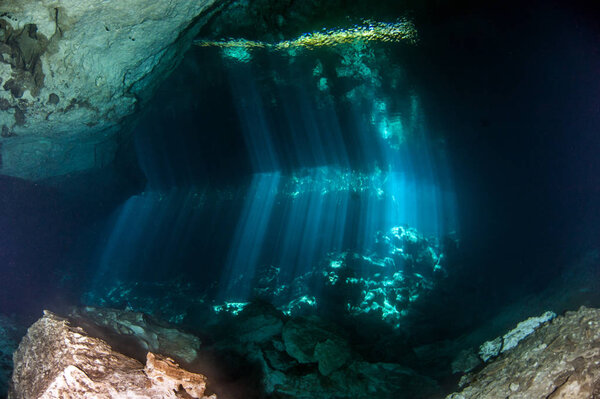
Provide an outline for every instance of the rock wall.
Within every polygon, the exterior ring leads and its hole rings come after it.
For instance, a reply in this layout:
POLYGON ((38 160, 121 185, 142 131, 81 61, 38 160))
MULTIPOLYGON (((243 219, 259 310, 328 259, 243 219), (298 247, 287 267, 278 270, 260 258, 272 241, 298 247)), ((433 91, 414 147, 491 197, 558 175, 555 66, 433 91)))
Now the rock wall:
POLYGON ((202 24, 203 18, 217 4, 218 0, 158 0, 149 2, 144 0, 106 1, 80 0, 3 0, 0 4, 0 174, 35 180, 103 166, 112 161, 118 145, 118 133, 124 118, 131 114, 152 94, 153 90, 177 64, 202 24))
POLYGON ((184 398, 217 399, 213 394, 209 397, 204 396, 206 385, 206 378, 202 375, 189 372, 181 368, 172 360, 166 357, 148 352, 145 367, 138 361, 113 350, 106 341, 89 336, 82 328, 73 326, 66 320, 46 311, 43 317, 31 326, 14 355, 14 370, 9 398, 16 399, 59 398, 63 399, 100 398, 184 398))
POLYGON ((520 399, 533 398, 600 398, 600 314, 600 310, 583 307, 576 312, 571 311, 543 326, 487 365, 480 372, 464 375, 461 381, 462 391, 451 394, 445 399, 504 398, 520 399))

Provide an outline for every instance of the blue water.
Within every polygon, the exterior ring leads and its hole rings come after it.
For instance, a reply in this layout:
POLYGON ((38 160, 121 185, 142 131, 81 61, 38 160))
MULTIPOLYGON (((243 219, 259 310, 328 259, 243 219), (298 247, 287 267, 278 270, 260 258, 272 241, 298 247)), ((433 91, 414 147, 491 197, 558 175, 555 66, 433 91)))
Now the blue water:
MULTIPOLYGON (((454 337, 491 317, 497 309, 542 291, 565 276, 583 258, 588 272, 598 269, 596 252, 600 242, 600 136, 598 24, 575 9, 537 5, 522 13, 477 7, 453 14, 416 14, 422 41, 416 46, 392 43, 352 44, 291 54, 254 50, 249 59, 237 60, 219 49, 193 47, 143 111, 133 133, 128 152, 111 168, 65 183, 46 185, 0 176, 0 314, 13 315, 24 326, 36 319, 44 308, 63 309, 70 305, 101 304, 151 312, 155 302, 113 294, 136 286, 154 301, 173 287, 195 293, 210 305, 253 300, 267 270, 277 270, 276 285, 283 290, 278 302, 321 294, 304 281, 352 262, 365 276, 381 267, 388 279, 396 272, 419 275, 396 306, 397 313, 420 306, 405 327, 420 343, 454 337), (420 269, 426 262, 403 259, 395 250, 410 244, 406 235, 393 244, 399 226, 428 245, 440 267, 428 275, 420 269)), ((162 316, 177 321, 186 298, 177 297, 162 316)), ((597 293, 586 290, 575 303, 556 306, 598 305, 597 293)))

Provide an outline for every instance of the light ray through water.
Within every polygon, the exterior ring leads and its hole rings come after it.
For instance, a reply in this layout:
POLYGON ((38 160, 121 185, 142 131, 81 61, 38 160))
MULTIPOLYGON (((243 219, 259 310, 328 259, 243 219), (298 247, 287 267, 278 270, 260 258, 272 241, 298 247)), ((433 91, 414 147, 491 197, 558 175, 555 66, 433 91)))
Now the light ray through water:
POLYGON ((237 295, 243 298, 249 298, 251 287, 245 283, 239 284, 239 280, 242 279, 247 282, 252 280, 257 269, 260 254, 264 248, 265 238, 280 180, 280 173, 274 173, 258 173, 254 175, 247 196, 246 200, 233 237, 227 261, 225 265, 221 280, 226 286, 225 291, 220 292, 221 299, 226 299, 227 294, 235 288, 237 295))
MULTIPOLYGON (((339 115, 333 103, 317 106, 306 86, 278 90, 280 103, 270 109, 269 123, 264 121, 265 111, 239 112, 247 144, 255 159, 261 155, 254 148, 268 149, 266 160, 272 170, 280 172, 277 201, 268 200, 268 211, 254 204, 257 187, 253 184, 245 203, 243 214, 230 249, 228 272, 222 275, 222 281, 230 281, 231 270, 237 270, 234 275, 255 275, 258 268, 268 265, 281 267, 281 276, 288 281, 316 267, 328 252, 350 249, 364 252, 373 249, 378 231, 387 231, 396 225, 408 225, 427 235, 439 238, 456 227, 445 214, 454 211, 453 194, 447 190, 451 182, 439 180, 435 158, 425 130, 424 120, 417 95, 411 91, 406 115, 391 115, 382 99, 365 117, 363 101, 350 105, 350 114, 339 115), (354 130, 350 133, 341 133, 339 119, 352 114, 353 122, 345 121, 341 124, 354 130), (282 145, 287 148, 285 157, 274 158, 270 154, 282 145), (349 146, 354 150, 351 156, 345 148, 349 146), (260 123, 253 123, 260 114, 260 123)), ((265 92, 258 89, 247 76, 251 71, 247 64, 235 64, 229 68, 232 84, 232 97, 240 100, 249 110, 264 102, 265 92), (248 108, 248 99, 254 104, 248 108)), ((232 291, 233 283, 226 294, 238 301, 252 297, 246 285, 246 296, 232 291)), ((378 87, 370 87, 361 94, 378 99, 378 87)), ((264 170, 264 163, 257 159, 253 161, 257 172, 264 170)), ((302 75, 291 62, 287 67, 293 74, 302 75)))
MULTIPOLYGON (((262 73, 255 64, 225 62, 229 78, 233 110, 238 119, 239 137, 245 143, 252 168, 247 185, 239 186, 237 190, 243 193, 226 200, 215 198, 217 205, 207 205, 198 200, 198 189, 188 186, 168 188, 169 174, 176 173, 160 154, 159 150, 147 151, 141 145, 138 155, 149 180, 147 193, 129 199, 116 214, 115 221, 100 260, 100 272, 119 265, 125 271, 144 262, 140 258, 175 269, 173 265, 186 264, 188 268, 197 268, 200 276, 219 279, 218 300, 248 301, 252 296, 252 283, 262 267, 271 266, 281 268, 281 278, 288 282, 318 266, 329 253, 349 250, 369 256, 374 250, 378 232, 386 232, 395 226, 407 225, 438 239, 458 227, 455 222, 455 199, 442 150, 429 141, 424 113, 414 90, 405 94, 407 106, 400 112, 392 112, 377 75, 364 73, 369 84, 351 90, 353 94, 341 103, 332 100, 328 91, 305 85, 262 85, 256 77, 262 73), (223 243, 220 250, 210 248, 217 240, 211 232, 199 233, 203 225, 211 226, 223 243), (202 243, 207 252, 224 252, 208 261, 208 254, 189 249, 202 243), (190 253, 199 255, 196 261, 190 261, 190 253), (212 267, 214 274, 201 272, 212 267)), ((268 56, 268 63, 283 80, 314 82, 313 70, 304 69, 284 57, 268 56)), ((369 48, 359 46, 350 52, 353 56, 369 48)))

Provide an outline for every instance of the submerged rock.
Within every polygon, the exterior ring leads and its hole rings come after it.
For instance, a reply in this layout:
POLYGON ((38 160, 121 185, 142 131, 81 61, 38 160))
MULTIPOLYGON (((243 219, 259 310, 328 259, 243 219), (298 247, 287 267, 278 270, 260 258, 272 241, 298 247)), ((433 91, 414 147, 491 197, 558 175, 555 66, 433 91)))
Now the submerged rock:
POLYGON ((150 315, 173 324, 180 324, 189 316, 189 310, 200 309, 205 310, 209 305, 205 304, 205 294, 199 295, 200 288, 196 286, 181 276, 169 280, 157 282, 123 281, 117 281, 112 284, 101 285, 85 293, 82 298, 82 303, 88 306, 106 308, 127 308, 150 315))
POLYGON ((496 357, 499 355, 502 348, 502 337, 498 337, 493 340, 484 342, 480 347, 479 351, 479 355, 483 362, 487 362, 491 359, 496 357))
POLYGON ((314 399, 315 398, 358 398, 362 399, 379 398, 409 399, 424 398, 430 398, 439 393, 439 387, 435 381, 419 374, 410 369, 397 364, 383 363, 371 363, 360 361, 354 361, 347 366, 332 373, 327 377, 312 373, 301 373, 297 374, 276 372, 271 376, 272 392, 283 397, 314 399))
POLYGON ((90 336, 84 329, 74 326, 65 319, 45 310, 44 316, 31 326, 14 355, 14 370, 9 398, 14 399, 59 398, 64 399, 133 397, 138 398, 188 398, 217 399, 214 395, 208 397, 204 396, 207 379, 203 375, 192 373, 182 369, 171 359, 148 352, 145 367, 138 361, 114 350, 106 341, 90 336))
POLYGON ((482 360, 486 362, 502 353, 503 353, 517 346, 519 342, 531 334, 542 325, 555 318, 556 314, 550 311, 548 311, 537 317, 531 317, 526 320, 521 322, 513 329, 501 337, 498 337, 491 341, 487 341, 481 345, 479 353, 482 360))
POLYGON ((276 334, 267 337, 260 332, 255 340, 248 340, 247 321, 251 324, 261 310, 268 316, 279 320, 283 318, 282 312, 277 319, 272 309, 266 306, 253 304, 248 307, 249 312, 244 311, 230 320, 227 326, 228 336, 217 343, 214 350, 224 353, 232 351, 260 367, 260 376, 263 389, 270 397, 301 398, 370 398, 374 397, 391 398, 429 398, 440 392, 436 381, 419 374, 413 370, 400 364, 366 361, 359 353, 355 351, 337 327, 328 323, 316 316, 287 319, 282 328, 277 329, 269 327, 269 331, 276 334))
POLYGON ((199 16, 215 4, 215 0, 152 1, 134 0, 123 2, 69 0, 58 2, 2 0, 0 17, 0 173, 35 180, 103 166, 112 161, 118 145, 117 134, 125 117, 132 114, 151 95, 155 88, 179 62, 201 25, 199 16))
POLYGON ((350 359, 351 355, 346 343, 339 340, 326 339, 326 341, 317 343, 314 350, 314 357, 318 364, 318 370, 322 375, 327 376, 339 369, 350 359))
POLYGON ((538 328, 545 323, 555 318, 556 314, 550 311, 548 311, 538 317, 531 317, 524 321, 519 323, 516 327, 503 336, 503 343, 501 352, 507 351, 517 346, 519 342, 531 334, 538 328))
MULTIPOLYGON (((316 346, 320 343, 342 341, 339 337, 323 325, 315 318, 309 319, 301 319, 291 320, 286 323, 282 332, 282 336, 287 354, 301 363, 316 363, 319 361, 315 355, 316 346)), ((339 343, 338 347, 344 346, 339 343)))
POLYGON ((314 318, 308 318, 288 321, 284 327, 282 334, 283 341, 286 352, 289 356, 295 359, 300 363, 317 363, 320 374, 327 376, 339 369, 351 358, 351 354, 348 343, 325 325, 314 318))
POLYGON ((481 361, 473 349, 463 349, 451 363, 451 369, 453 374, 460 373, 465 373, 470 371, 481 365, 481 361))
POLYGON ((115 309, 86 307, 72 311, 71 316, 80 322, 85 326, 87 322, 92 322, 95 326, 102 327, 115 334, 131 338, 136 343, 145 351, 167 353, 181 361, 191 363, 197 359, 201 341, 195 336, 168 325, 164 325, 142 313, 115 309))
POLYGON ((239 315, 239 319, 240 323, 237 323, 236 336, 242 343, 263 343, 269 341, 274 337, 281 334, 283 323, 281 319, 282 315, 271 305, 267 303, 256 302, 250 304, 241 311, 239 315))
POLYGON ((515 346, 488 364, 481 371, 462 379, 466 386, 462 391, 448 395, 447 399, 487 398, 492 399, 509 397, 514 399, 537 398, 595 398, 600 396, 600 324, 600 309, 590 309, 583 307, 576 311, 571 311, 542 326, 515 346))
POLYGON ((182 369, 170 358, 148 352, 146 366, 144 370, 149 379, 153 381, 156 386, 168 384, 173 392, 180 393, 185 398, 184 392, 194 398, 198 398, 217 399, 214 394, 207 398, 204 394, 206 387, 206 377, 202 375, 193 373, 182 369))

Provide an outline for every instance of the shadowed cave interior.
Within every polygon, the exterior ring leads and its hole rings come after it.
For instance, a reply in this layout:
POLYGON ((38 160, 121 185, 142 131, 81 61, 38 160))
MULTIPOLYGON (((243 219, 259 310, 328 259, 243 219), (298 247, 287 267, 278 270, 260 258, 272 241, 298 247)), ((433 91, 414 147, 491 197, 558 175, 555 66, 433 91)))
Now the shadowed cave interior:
MULTIPOLYGON (((460 352, 501 335, 526 317, 598 305, 600 198, 599 26, 597 16, 576 3, 535 1, 528 5, 431 2, 331 4, 266 1, 244 6, 235 2, 214 12, 196 36, 194 45, 130 122, 131 133, 124 135, 114 161, 104 168, 34 182, 0 175, 0 324, 5 337, 1 366, 10 376, 11 356, 26 329, 46 309, 65 315, 84 306, 145 313, 153 323, 174 325, 201 338, 200 358, 189 367, 206 375, 217 397, 305 397, 264 383, 265 372, 255 354, 260 352, 271 369, 300 378, 317 374, 321 382, 353 362, 331 367, 277 350, 295 334, 337 344, 333 350, 366 363, 400 365, 419 377, 391 382, 415 397, 436 398, 454 391, 462 374, 451 367, 460 352), (391 24, 412 21, 419 40, 345 39, 355 26, 378 27, 373 21, 391 24), (339 43, 310 47, 295 44, 280 50, 274 44, 298 39, 323 28, 344 33, 339 43), (246 44, 224 45, 229 38, 245 38, 246 44), (343 337, 344 352, 335 337, 343 337)), ((114 338, 120 352, 139 360, 146 353, 127 338, 114 338)), ((379 380, 379 397, 398 397, 379 380)), ((110 330, 88 324, 96 336, 111 336, 110 330)), ((326 387, 319 397, 334 397, 326 387)))

